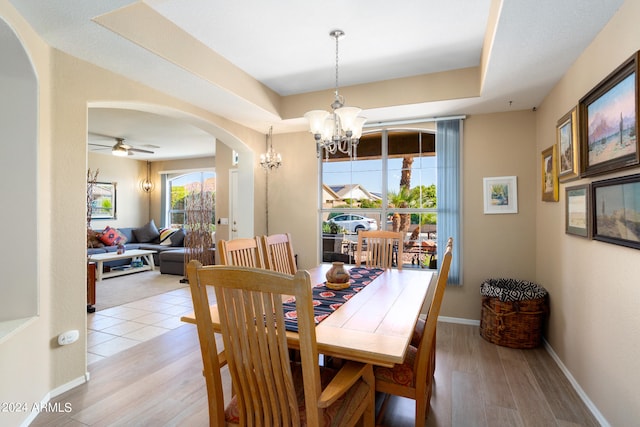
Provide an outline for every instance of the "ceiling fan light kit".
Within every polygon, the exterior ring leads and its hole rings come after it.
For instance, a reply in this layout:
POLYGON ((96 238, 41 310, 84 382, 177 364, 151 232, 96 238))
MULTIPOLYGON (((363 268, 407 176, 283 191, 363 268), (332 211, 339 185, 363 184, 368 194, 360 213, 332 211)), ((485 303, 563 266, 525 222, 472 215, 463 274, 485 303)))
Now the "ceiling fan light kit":
POLYGON ((125 157, 129 155, 129 152, 127 148, 126 149, 123 143, 123 139, 117 139, 117 143, 113 146, 112 151, 112 155, 121 157, 125 157))
MULTIPOLYGON (((115 156, 124 157, 132 155, 136 152, 150 154, 154 154, 153 151, 137 148, 127 144, 125 144, 125 139, 123 138, 113 137, 105 135, 90 133, 92 135, 112 139, 116 141, 115 145, 111 146, 103 145, 90 142, 89 143, 90 146, 101 147, 96 150, 111 149, 111 154, 115 156)), ((149 145, 150 147, 159 148, 154 146, 149 145)))

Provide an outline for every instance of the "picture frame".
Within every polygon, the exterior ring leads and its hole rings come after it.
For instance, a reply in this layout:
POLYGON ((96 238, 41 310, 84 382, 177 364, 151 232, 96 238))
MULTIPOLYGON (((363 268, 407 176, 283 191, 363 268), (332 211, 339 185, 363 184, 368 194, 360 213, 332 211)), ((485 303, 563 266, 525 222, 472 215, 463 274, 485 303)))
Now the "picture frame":
POLYGON ((542 201, 553 202, 557 202, 559 199, 558 177, 557 166, 556 146, 555 144, 541 152, 541 175, 542 185, 541 189, 542 201))
POLYGON ((517 176, 502 176, 500 177, 487 177, 483 178, 484 210, 484 214, 514 214, 518 212, 517 185, 517 176))
POLYGON ((91 206, 91 219, 117 219, 117 183, 113 182, 96 182, 93 191, 91 206))
POLYGON ((593 239, 605 242, 633 248, 640 249, 640 174, 633 175, 592 182, 592 221, 593 239))
POLYGON ((619 170, 637 165, 640 161, 637 135, 638 131, 637 119, 638 115, 639 88, 638 79, 638 51, 633 56, 615 70, 579 101, 579 128, 581 152, 581 177, 596 175, 619 170))
POLYGON ((591 188, 590 184, 577 185, 579 186, 567 187, 565 190, 565 233, 568 234, 587 238, 591 238, 591 188))
POLYGON ((558 120, 556 128, 557 151, 558 157, 558 178, 559 182, 566 182, 580 177, 580 171, 579 167, 580 163, 579 139, 578 138, 577 107, 574 107, 560 119, 558 120))

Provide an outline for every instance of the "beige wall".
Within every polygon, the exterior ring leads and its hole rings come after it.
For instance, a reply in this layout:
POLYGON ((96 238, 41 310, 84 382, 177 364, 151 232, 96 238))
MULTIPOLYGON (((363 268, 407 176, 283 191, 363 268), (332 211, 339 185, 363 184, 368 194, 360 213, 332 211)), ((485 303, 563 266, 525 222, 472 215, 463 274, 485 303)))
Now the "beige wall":
POLYGON ((88 168, 94 171, 99 170, 97 182, 116 182, 116 219, 94 219, 91 223, 91 229, 102 230, 105 226, 118 227, 135 227, 144 225, 149 219, 149 204, 148 195, 143 192, 139 184, 146 176, 146 162, 133 159, 113 156, 109 153, 103 154, 88 153, 88 168))
POLYGON ((318 161, 316 157, 315 143, 310 133, 305 132, 273 136, 273 149, 281 153, 283 161, 282 167, 268 174, 268 201, 269 215, 268 222, 270 234, 287 232, 292 234, 292 239, 295 251, 298 256, 298 267, 304 269, 310 268, 317 265, 319 259, 318 173, 318 161))
MULTIPOLYGON (((480 312, 479 284, 487 277, 507 276, 535 280, 550 290, 552 308, 548 338, 554 352, 602 414, 612 425, 632 425, 640 416, 637 386, 640 382, 636 359, 640 349, 640 319, 635 302, 640 299, 638 251, 564 235, 564 184, 560 203, 540 203, 539 153, 555 141, 555 122, 603 77, 638 48, 640 5, 629 0, 537 110, 470 116, 464 121, 462 258, 464 262, 463 286, 446 290, 442 316, 478 320, 480 312), (515 215, 483 215, 482 177, 512 175, 518 176, 519 213, 515 215)), ((40 191, 38 195, 40 316, 0 344, 0 401, 38 402, 83 380, 86 369, 86 336, 72 346, 60 347, 54 342, 58 334, 71 328, 86 332, 85 293, 85 201, 87 106, 96 103, 123 103, 152 108, 197 124, 217 138, 219 153, 230 154, 232 148, 241 152, 248 163, 242 164, 254 178, 252 204, 255 235, 267 232, 265 197, 269 190, 269 233, 292 232, 301 269, 313 266, 318 260, 317 163, 314 144, 307 132, 273 136, 274 149, 282 153, 284 166, 267 178, 252 155, 265 151, 265 136, 57 51, 50 51, 16 13, 7 0, 0 0, 0 15, 16 29, 33 59, 40 85, 39 176, 40 191)), ((17 425, 29 415, 1 413, 0 424, 17 425)), ((231 166, 228 160, 216 159, 216 170, 220 184, 231 166)), ((224 203, 220 202, 217 216, 225 216, 224 203)))
POLYGON ((479 287, 486 278, 509 277, 527 280, 535 280, 535 233, 536 167, 532 159, 536 159, 535 148, 535 113, 530 111, 515 111, 517 112, 469 116, 464 122, 464 137, 462 155, 463 174, 462 187, 463 194, 461 239, 458 243, 462 248, 462 287, 448 287, 443 300, 441 316, 477 320, 481 309, 479 287), (518 193, 518 214, 484 214, 483 177, 516 176, 518 193))
MULTIPOLYGON (((551 299, 551 311, 548 340, 557 355, 609 423, 616 426, 637 425, 640 415, 640 372, 638 358, 640 351, 640 312, 637 305, 640 300, 640 251, 564 234, 565 187, 623 175, 640 173, 640 167, 622 172, 584 179, 560 185, 560 203, 537 202, 536 211, 537 249, 535 258, 537 280, 549 290, 551 299)), ((541 105, 538 112, 536 152, 540 152, 555 141, 555 128, 557 121, 600 81, 640 48, 640 28, 637 21, 640 17, 640 2, 627 0, 615 16, 580 57, 541 105)), ((538 182, 537 191, 542 191, 538 182)))

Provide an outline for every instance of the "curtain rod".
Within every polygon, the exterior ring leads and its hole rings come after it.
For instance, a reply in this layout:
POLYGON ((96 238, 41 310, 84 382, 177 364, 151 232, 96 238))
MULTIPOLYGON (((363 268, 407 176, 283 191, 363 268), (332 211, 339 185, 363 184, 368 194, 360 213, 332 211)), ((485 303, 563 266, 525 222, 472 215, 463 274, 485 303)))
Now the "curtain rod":
POLYGON ((466 119, 466 115, 457 115, 459 116, 436 117, 431 117, 408 119, 404 120, 388 121, 376 121, 378 122, 365 123, 364 128, 378 127, 385 126, 400 125, 421 123, 426 122, 435 122, 449 120, 459 120, 466 119))

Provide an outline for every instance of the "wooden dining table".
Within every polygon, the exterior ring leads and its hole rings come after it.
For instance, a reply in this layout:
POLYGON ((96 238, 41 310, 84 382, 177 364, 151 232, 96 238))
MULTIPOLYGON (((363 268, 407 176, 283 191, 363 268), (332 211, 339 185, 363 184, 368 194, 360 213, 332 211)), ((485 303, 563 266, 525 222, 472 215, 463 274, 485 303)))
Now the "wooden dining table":
MULTIPOLYGON (((369 284, 316 326, 317 351, 323 355, 389 367, 403 362, 417 321, 430 287, 435 285, 433 272, 419 269, 387 269, 369 284)), ((325 282, 325 275, 332 264, 323 264, 309 271, 313 284, 325 282)), ((298 348, 299 344, 297 332, 286 331, 289 348, 298 348)), ((210 306, 214 329, 221 330, 216 304, 210 306)), ((195 315, 191 313, 181 317, 182 321, 195 324, 195 315)))

